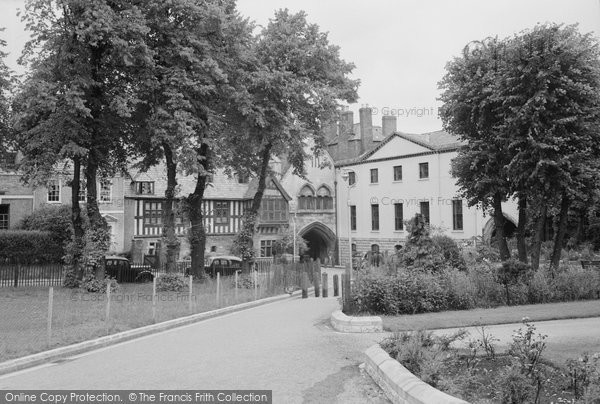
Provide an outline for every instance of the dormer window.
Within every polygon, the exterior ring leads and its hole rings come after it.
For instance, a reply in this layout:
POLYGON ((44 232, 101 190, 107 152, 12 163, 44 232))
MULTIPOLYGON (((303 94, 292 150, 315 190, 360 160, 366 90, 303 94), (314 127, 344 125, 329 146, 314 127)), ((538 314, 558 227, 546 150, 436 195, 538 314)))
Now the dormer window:
POLYGON ((135 184, 135 192, 140 195, 153 195, 154 193, 154 182, 152 181, 136 181, 135 184))

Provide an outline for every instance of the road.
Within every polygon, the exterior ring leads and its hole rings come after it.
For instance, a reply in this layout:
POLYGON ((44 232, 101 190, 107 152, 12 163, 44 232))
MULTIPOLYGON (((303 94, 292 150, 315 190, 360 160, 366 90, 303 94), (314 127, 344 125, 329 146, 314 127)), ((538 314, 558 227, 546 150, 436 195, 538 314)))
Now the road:
POLYGON ((273 403, 386 403, 386 398, 369 377, 359 370, 358 365, 363 362, 363 350, 382 339, 382 334, 343 334, 333 331, 329 325, 329 315, 340 306, 336 298, 311 298, 307 299, 295 298, 227 315, 94 351, 64 360, 0 377, 0 389, 254 389, 273 390, 273 403))

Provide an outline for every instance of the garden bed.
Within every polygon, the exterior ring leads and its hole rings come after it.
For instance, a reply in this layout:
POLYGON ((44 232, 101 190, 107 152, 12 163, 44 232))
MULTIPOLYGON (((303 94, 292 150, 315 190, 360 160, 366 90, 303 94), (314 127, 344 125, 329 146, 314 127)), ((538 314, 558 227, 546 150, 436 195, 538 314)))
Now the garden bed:
POLYGON ((478 339, 467 339, 468 335, 464 330, 460 330, 451 335, 439 335, 423 330, 410 333, 397 333, 381 342, 382 348, 411 372, 432 386, 450 395, 467 401, 474 404, 485 403, 587 403, 600 397, 600 354, 586 355, 561 365, 553 362, 544 356, 547 336, 538 334, 533 324, 525 322, 522 327, 515 331, 512 342, 506 352, 498 353, 496 349, 494 336, 482 328, 478 339))

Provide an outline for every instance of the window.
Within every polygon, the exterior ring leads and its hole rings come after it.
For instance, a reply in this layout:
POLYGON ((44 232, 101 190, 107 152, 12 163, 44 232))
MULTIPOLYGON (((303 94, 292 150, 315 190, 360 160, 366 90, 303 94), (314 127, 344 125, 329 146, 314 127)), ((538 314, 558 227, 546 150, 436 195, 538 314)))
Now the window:
POLYGON ((462 200, 453 200, 452 202, 453 214, 453 230, 463 230, 463 217, 462 204, 462 200))
POLYGON ((353 171, 349 171, 348 174, 348 182, 350 186, 355 184, 356 182, 356 173, 353 171))
POLYGON ((157 242, 149 242, 148 245, 148 251, 147 255, 150 256, 155 256, 157 252, 157 246, 158 248, 157 242))
POLYGON ((144 195, 153 195, 154 193, 154 182, 150 181, 138 181, 136 182, 135 183, 135 191, 137 194, 144 195))
POLYGON ((425 202, 420 202, 420 212, 424 219, 425 223, 429 224, 430 222, 430 217, 429 202, 427 201, 423 201, 425 202))
POLYGON ((79 187, 78 200, 80 202, 87 202, 87 192, 86 185, 84 181, 80 181, 79 187))
POLYGON ((357 246, 356 243, 352 243, 351 246, 351 250, 354 254, 357 250, 357 246))
POLYGON ((372 184, 378 183, 378 169, 376 168, 370 170, 370 179, 372 184))
POLYGON ((324 186, 322 186, 317 190, 316 207, 317 210, 329 210, 333 209, 333 199, 330 192, 328 188, 324 186))
POLYGON ((100 182, 99 197, 99 203, 109 203, 111 202, 112 194, 112 183, 108 180, 104 180, 100 182))
POLYGON ((394 205, 395 219, 395 230, 403 230, 403 204, 401 203, 395 203, 394 205))
POLYGON ((429 167, 427 162, 425 163, 419 163, 419 178, 421 179, 425 179, 429 178, 429 167))
POLYGON ((238 173, 237 175, 238 179, 238 183, 243 184, 245 184, 249 182, 249 174, 247 173, 238 173))
POLYGON ((298 199, 298 206, 299 210, 315 210, 315 198, 313 190, 306 184, 301 190, 298 199))
POLYGON ((143 226, 146 228, 153 228, 162 227, 162 216, 163 218, 162 202, 157 202, 145 201, 143 209, 143 226))
POLYGON ((357 228, 356 206, 352 205, 351 207, 350 205, 350 226, 351 230, 356 230, 357 228))
POLYGON ((375 205, 371 205, 372 226, 372 231, 378 231, 379 229, 379 205, 377 204, 373 204, 375 205))
POLYGON ((266 198, 262 200, 260 216, 262 222, 284 222, 288 220, 288 206, 286 201, 282 198, 266 198))
POLYGON ((47 186, 48 190, 47 198, 47 202, 60 202, 60 184, 58 180, 52 180, 50 181, 49 181, 47 186))
POLYGON ((12 170, 16 168, 16 161, 17 153, 15 152, 0 152, 0 169, 7 170, 12 170))
POLYGON ((221 225, 228 224, 229 220, 229 211, 230 207, 229 205, 229 201, 214 201, 214 221, 215 225, 221 225))
POLYGON ((393 167, 394 173, 394 181, 401 181, 402 179, 402 166, 395 166, 393 167))
POLYGON ((11 206, 6 204, 4 205, 0 205, 0 230, 8 230, 9 228, 9 206, 11 206))
POLYGON ((260 256, 263 257, 272 257, 273 255, 273 240, 261 240, 260 249, 260 256))

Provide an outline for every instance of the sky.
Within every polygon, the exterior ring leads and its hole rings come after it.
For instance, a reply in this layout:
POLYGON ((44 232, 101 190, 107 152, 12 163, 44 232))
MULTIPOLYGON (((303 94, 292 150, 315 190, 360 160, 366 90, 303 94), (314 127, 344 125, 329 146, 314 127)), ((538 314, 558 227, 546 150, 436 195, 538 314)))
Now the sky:
MULTIPOLYGON (((361 80, 358 103, 349 106, 354 112, 354 120, 358 122, 358 109, 364 104, 373 108, 373 124, 380 126, 382 114, 394 114, 398 116, 398 130, 411 133, 423 133, 442 129, 442 123, 436 113, 440 105, 438 83, 444 75, 446 63, 460 54, 464 46, 471 41, 493 36, 503 38, 533 27, 538 23, 550 22, 570 24, 578 23, 581 33, 592 32, 600 38, 600 0, 372 0, 366 1, 330 0, 238 0, 238 11, 261 26, 267 25, 275 10, 285 8, 294 12, 305 10, 308 21, 319 25, 322 31, 329 32, 329 42, 339 46, 342 58, 356 65, 352 77, 361 80)), ((8 64, 13 70, 22 71, 16 61, 28 36, 15 12, 24 5, 24 0, 0 0, 0 27, 7 28, 0 36, 7 42, 8 64)))

